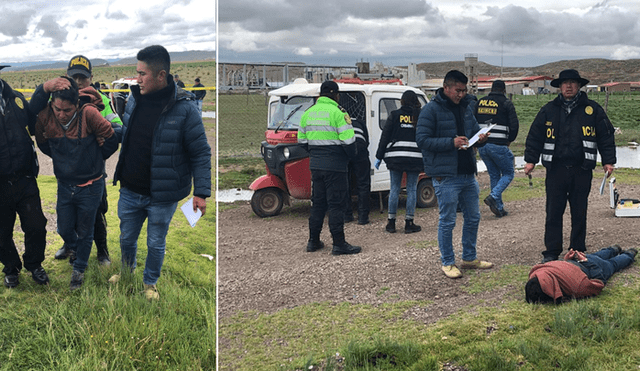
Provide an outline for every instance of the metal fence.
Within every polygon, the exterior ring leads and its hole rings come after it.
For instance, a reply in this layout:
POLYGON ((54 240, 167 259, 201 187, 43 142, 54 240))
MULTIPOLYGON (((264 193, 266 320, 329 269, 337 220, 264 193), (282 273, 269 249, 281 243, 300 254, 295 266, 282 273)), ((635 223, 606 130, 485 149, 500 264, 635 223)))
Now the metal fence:
POLYGON ((218 154, 221 158, 247 156, 260 156, 260 144, 265 138, 265 133, 267 126, 268 98, 268 90, 230 90, 226 91, 218 91, 217 113, 218 133, 218 154))

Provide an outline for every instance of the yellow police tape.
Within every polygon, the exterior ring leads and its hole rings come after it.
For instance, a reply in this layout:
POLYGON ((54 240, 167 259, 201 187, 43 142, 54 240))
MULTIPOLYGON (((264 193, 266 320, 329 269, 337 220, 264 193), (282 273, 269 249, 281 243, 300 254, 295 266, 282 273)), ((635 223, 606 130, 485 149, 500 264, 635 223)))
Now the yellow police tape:
MULTIPOLYGON (((216 90, 216 87, 186 87, 181 89, 191 91, 202 90, 216 90)), ((128 92, 131 90, 129 89, 100 89, 100 91, 105 92, 128 92)), ((13 89, 16 91, 23 93, 32 93, 36 90, 34 89, 13 89)))

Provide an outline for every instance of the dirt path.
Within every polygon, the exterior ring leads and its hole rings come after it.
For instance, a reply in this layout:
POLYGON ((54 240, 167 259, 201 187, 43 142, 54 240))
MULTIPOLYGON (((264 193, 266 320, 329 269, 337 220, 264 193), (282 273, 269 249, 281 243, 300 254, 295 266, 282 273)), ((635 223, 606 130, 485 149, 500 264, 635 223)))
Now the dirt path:
MULTIPOLYGON (((364 227, 350 222, 345 229, 348 242, 363 246, 363 252, 354 256, 331 256, 331 240, 326 222, 321 237, 327 247, 314 253, 307 253, 305 248, 308 237, 308 217, 310 206, 309 201, 297 201, 290 207, 285 207, 281 215, 273 218, 262 219, 254 215, 248 203, 242 203, 236 208, 220 211, 218 255, 219 259, 219 313, 222 319, 241 311, 253 310, 268 313, 314 302, 344 302, 367 304, 411 300, 431 300, 435 302, 425 311, 407 314, 425 322, 433 322, 456 311, 461 307, 482 300, 483 305, 499 305, 506 297, 523 297, 523 287, 510 287, 476 295, 465 294, 460 287, 468 284, 471 273, 458 280, 447 279, 441 271, 437 238, 438 213, 436 209, 418 209, 415 222, 423 227, 421 232, 407 235, 401 233, 391 234, 384 232, 386 215, 372 210, 372 223, 364 227)), ((545 210, 544 197, 522 201, 506 203, 510 215, 501 219, 496 218, 485 205, 481 206, 481 222, 478 240, 478 257, 495 263, 497 269, 506 264, 521 264, 532 266, 540 261, 543 241, 545 210)), ((601 197, 597 191, 601 179, 594 179, 589 204, 587 247, 591 252, 618 242, 623 248, 638 247, 637 230, 637 218, 615 218, 609 206, 608 193, 601 197)), ((461 214, 454 232, 454 248, 460 260, 461 214)), ((640 194, 640 186, 624 186, 623 195, 631 196, 640 194)), ((488 189, 488 174, 479 175, 480 189, 488 189)), ((570 221, 565 214, 565 241, 568 241, 570 221)), ((639 268, 635 265, 622 274, 637 274, 639 268)), ((535 176, 544 176, 544 171, 537 171, 535 176)), ((523 177, 521 172, 515 176, 523 177)), ((615 285, 615 278, 610 284, 615 285)))

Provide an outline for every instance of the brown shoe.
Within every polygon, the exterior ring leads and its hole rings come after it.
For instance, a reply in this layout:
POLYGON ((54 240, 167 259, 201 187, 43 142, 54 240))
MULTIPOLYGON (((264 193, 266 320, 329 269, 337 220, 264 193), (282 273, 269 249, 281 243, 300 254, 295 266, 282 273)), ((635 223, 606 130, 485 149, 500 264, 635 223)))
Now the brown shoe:
POLYGON ((146 299, 150 300, 150 301, 159 299, 159 294, 157 290, 156 285, 150 285, 144 284, 144 292, 146 299))
POLYGON ((484 261, 480 261, 479 259, 476 259, 472 261, 463 261, 461 268, 466 269, 489 269, 493 267, 493 263, 488 262, 484 261))
POLYGON ((447 266, 442 266, 442 269, 444 273, 448 278, 452 278, 453 279, 462 277, 462 274, 460 270, 454 265, 449 265, 447 266))

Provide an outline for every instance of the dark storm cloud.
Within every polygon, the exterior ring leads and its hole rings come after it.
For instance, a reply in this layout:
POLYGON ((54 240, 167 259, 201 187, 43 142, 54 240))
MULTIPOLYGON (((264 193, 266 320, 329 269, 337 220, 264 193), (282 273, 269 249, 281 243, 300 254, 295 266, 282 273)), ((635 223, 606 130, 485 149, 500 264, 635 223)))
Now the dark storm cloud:
POLYGON ((17 10, 12 9, 5 6, 0 8, 0 33, 1 33, 7 36, 14 37, 24 36, 27 32, 29 23, 33 16, 33 10, 29 9, 17 10))
POLYGON ((43 16, 36 26, 36 30, 42 31, 44 37, 48 37, 53 41, 53 45, 56 47, 62 46, 63 42, 65 42, 67 37, 68 33, 65 28, 59 25, 56 21, 55 17, 50 15, 46 15, 48 16, 43 16))
POLYGON ((225 23, 236 23, 246 30, 256 32, 270 32, 300 28, 315 27, 321 28, 340 27, 342 22, 348 18, 355 18, 365 20, 372 20, 413 17, 424 17, 431 20, 439 17, 438 11, 422 0, 404 0, 401 7, 393 1, 383 0, 350 1, 338 0, 328 0, 323 2, 321 6, 316 2, 308 2, 295 0, 271 1, 237 0, 239 1, 225 1, 219 2, 219 21, 221 25, 225 23))
POLYGON ((113 12, 108 11, 105 13, 105 17, 108 19, 120 20, 124 20, 129 19, 129 16, 125 14, 125 13, 121 11, 117 11, 113 12))
POLYGON ((604 3, 599 3, 583 15, 579 15, 567 12, 541 12, 535 9, 510 5, 503 8, 489 7, 483 15, 488 18, 484 20, 468 19, 465 22, 468 36, 499 44, 504 37, 504 44, 519 47, 558 45, 596 46, 601 45, 607 46, 619 44, 640 46, 639 27, 637 14, 626 13, 614 8, 610 8, 604 3))
POLYGON ((215 35, 215 23, 208 19, 183 19, 178 15, 166 10, 173 5, 173 3, 169 3, 162 6, 158 6, 137 12, 135 19, 131 19, 131 26, 125 30, 114 29, 113 32, 105 36, 102 41, 105 46, 119 47, 123 45, 129 45, 144 46, 153 43, 159 43, 158 38, 161 38, 163 44, 177 42, 181 40, 189 41, 189 37, 198 37, 208 35, 215 35), (136 19, 140 19, 145 21, 137 21, 136 19))

